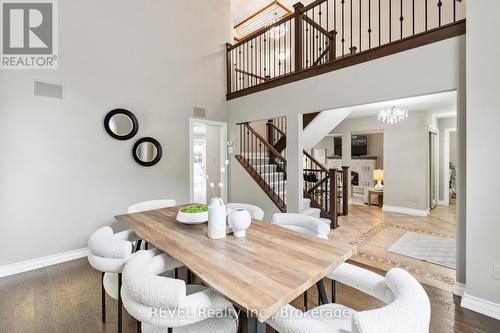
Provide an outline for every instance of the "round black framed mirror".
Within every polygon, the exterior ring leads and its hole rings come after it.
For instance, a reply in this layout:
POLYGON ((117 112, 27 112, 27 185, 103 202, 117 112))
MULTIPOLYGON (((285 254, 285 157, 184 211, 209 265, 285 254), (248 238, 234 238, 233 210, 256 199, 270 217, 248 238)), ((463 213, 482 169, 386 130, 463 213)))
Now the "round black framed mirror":
POLYGON ((139 164, 143 166, 152 166, 158 163, 162 156, 162 148, 160 144, 156 139, 149 137, 145 137, 138 140, 134 145, 132 150, 132 154, 135 161, 139 164))
POLYGON ((131 112, 125 109, 114 109, 108 113, 105 117, 104 122, 104 126, 107 133, 112 137, 119 140, 127 140, 133 138, 137 133, 139 128, 139 124, 135 115, 131 112))

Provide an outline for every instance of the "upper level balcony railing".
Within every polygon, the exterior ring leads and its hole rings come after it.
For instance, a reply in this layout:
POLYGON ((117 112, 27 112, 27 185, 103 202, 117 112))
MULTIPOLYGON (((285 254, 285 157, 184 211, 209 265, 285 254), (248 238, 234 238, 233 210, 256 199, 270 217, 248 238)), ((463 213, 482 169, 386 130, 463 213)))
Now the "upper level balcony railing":
POLYGON ((295 12, 233 45, 227 44, 227 95, 229 99, 347 66, 374 58, 408 49, 465 33, 465 0, 317 0, 307 6, 298 3, 294 5, 295 12))

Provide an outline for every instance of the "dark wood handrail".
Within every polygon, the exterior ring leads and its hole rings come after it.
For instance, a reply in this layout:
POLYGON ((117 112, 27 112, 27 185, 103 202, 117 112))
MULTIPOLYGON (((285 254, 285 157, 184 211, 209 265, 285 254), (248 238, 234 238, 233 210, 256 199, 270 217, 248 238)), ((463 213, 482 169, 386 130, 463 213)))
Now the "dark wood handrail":
POLYGON ((308 5, 303 7, 302 12, 306 12, 314 7, 315 7, 329 0, 317 0, 308 5))
POLYGON ((227 71, 231 77, 228 81, 228 90, 227 99, 231 99, 342 68, 460 35, 465 33, 464 8, 460 9, 460 16, 457 16, 457 4, 464 1, 452 0, 452 7, 446 5, 446 13, 453 9, 452 18, 443 12, 442 1, 432 4, 425 1, 425 27, 423 31, 415 26, 416 14, 421 8, 416 8, 414 2, 409 13, 389 9, 389 36, 387 40, 385 25, 381 23, 382 12, 371 7, 375 1, 369 2, 365 5, 365 0, 360 0, 353 15, 352 1, 348 2, 332 0, 317 0, 306 6, 299 2, 294 5, 294 12, 278 21, 254 33, 233 45, 228 47, 228 66, 227 71), (235 68, 240 69, 259 77, 251 76, 243 77, 235 68), (368 15, 368 27, 363 22, 362 15, 368 15), (330 9, 325 10, 325 4, 327 8, 333 7, 333 17, 330 9), (313 30, 315 36, 309 32, 304 29, 313 30), (277 33, 271 30, 278 27, 277 33), (378 13, 378 19, 372 17, 378 13), (393 32, 399 32, 397 38, 393 32), (395 25, 396 18, 400 21, 395 25), (340 9, 342 14, 339 19, 340 9))
POLYGON ((259 141, 267 147, 274 157, 278 158, 278 159, 286 164, 286 159, 264 138, 257 132, 247 123, 243 123, 244 126, 254 135, 259 139, 259 141))
POLYGON ((266 125, 272 127, 278 131, 282 136, 286 136, 286 134, 279 128, 274 124, 269 122, 267 122, 266 125))
POLYGON ((256 78, 260 80, 266 81, 270 80, 268 78, 262 77, 252 73, 236 68, 235 67, 235 72, 238 73, 245 75, 247 75, 256 78))
POLYGON ((312 188, 307 191, 308 194, 309 192, 309 194, 313 192, 329 179, 329 175, 327 173, 326 177, 325 177, 314 185, 312 188))
POLYGON ((304 168, 303 171, 312 172, 324 172, 324 170, 320 169, 304 168))
POLYGON ((327 173, 328 173, 328 169, 327 169, 320 163, 314 158, 305 150, 303 150, 304 155, 305 155, 314 163, 323 171, 327 173))
POLYGON ((313 20, 310 18, 306 16, 303 16, 304 21, 305 21, 318 30, 322 33, 329 38, 333 38, 333 33, 329 32, 313 20))
MULTIPOLYGON (((228 50, 231 50, 240 46, 253 39, 258 36, 263 34, 275 27, 281 25, 297 16, 297 12, 292 12, 281 19, 270 25, 264 28, 260 29, 240 40, 236 43, 228 46, 228 50)), ((306 16, 303 17, 309 23, 326 35, 332 37, 331 33, 327 31, 314 21, 306 16)), ((303 13, 316 6, 328 0, 318 0, 300 9, 299 12, 303 13)))
POLYGON ((312 66, 317 66, 321 61, 329 52, 330 51, 327 47, 318 57, 314 62, 312 66))

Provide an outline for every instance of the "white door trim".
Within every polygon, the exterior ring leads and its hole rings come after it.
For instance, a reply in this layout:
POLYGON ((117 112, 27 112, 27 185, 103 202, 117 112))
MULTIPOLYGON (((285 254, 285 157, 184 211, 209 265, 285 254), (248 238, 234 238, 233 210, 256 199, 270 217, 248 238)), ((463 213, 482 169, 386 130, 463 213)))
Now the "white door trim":
POLYGON ((455 128, 445 128, 444 131, 444 148, 443 165, 444 174, 443 195, 443 200, 446 205, 449 205, 450 198, 449 197, 449 157, 450 149, 449 151, 450 145, 450 134, 451 132, 455 132, 458 130, 455 128))
MULTIPOLYGON (((194 194, 193 187, 194 189, 193 168, 193 140, 194 142, 193 125, 196 123, 204 124, 208 126, 215 126, 220 128, 220 166, 224 165, 225 160, 227 160, 227 123, 223 122, 216 121, 196 118, 189 118, 189 178, 190 180, 189 184, 190 202, 192 203, 194 199, 194 194)), ((223 200, 227 201, 228 195, 227 196, 228 186, 228 172, 226 171, 223 177, 224 186, 221 191, 223 200)))
POLYGON ((431 160, 430 156, 431 152, 430 145, 430 134, 435 134, 437 142, 436 141, 434 155, 436 172, 434 190, 436 195, 436 206, 439 201, 439 187, 440 175, 439 168, 440 170, 439 163, 439 129, 429 125, 428 127, 427 140, 427 174, 428 190, 427 196, 428 200, 427 204, 430 210, 433 208, 431 202, 431 166, 430 164, 431 160))

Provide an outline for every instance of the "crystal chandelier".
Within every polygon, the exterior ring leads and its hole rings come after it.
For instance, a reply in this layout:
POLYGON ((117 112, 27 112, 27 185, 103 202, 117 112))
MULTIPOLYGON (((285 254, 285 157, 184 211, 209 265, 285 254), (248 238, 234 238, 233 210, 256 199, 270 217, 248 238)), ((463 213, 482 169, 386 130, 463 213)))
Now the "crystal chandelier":
POLYGON ((380 111, 378 115, 378 120, 386 123, 392 125, 397 123, 402 120, 406 119, 408 116, 408 110, 402 109, 394 105, 391 109, 385 110, 380 111))

